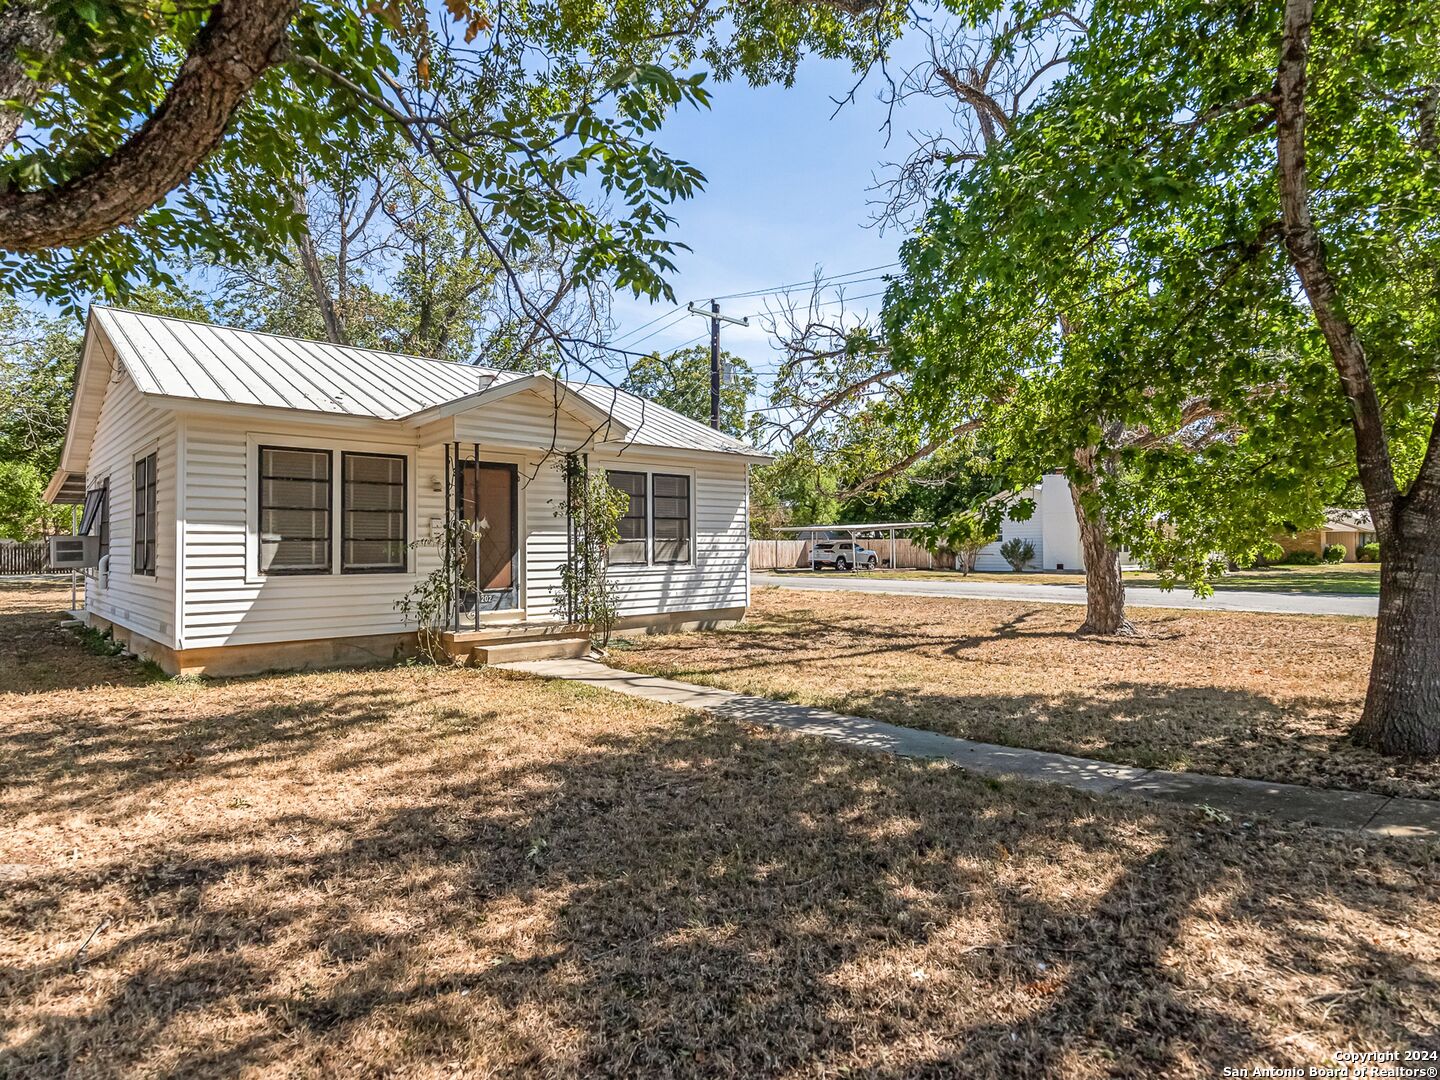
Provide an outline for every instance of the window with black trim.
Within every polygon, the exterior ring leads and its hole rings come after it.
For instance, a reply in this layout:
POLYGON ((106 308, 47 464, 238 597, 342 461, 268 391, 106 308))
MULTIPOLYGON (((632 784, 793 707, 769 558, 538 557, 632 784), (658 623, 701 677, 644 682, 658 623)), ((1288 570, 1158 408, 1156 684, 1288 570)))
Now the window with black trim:
POLYGON ((343 573, 370 573, 405 572, 407 559, 406 502, 406 458, 401 456, 344 452, 342 456, 342 545, 341 568, 343 573))
POLYGON ((658 563, 688 563, 691 558, 691 500, 689 475, 656 474, 652 475, 653 497, 652 517, 653 539, 653 562, 658 563))
POLYGON ((100 481, 99 486, 87 490, 78 535, 99 535, 99 554, 103 559, 109 552, 108 481, 108 477, 100 481))
POLYGON ((626 513, 618 522, 619 540, 610 547, 609 560, 610 565, 644 565, 647 561, 648 518, 647 511, 647 475, 642 472, 631 472, 607 470, 605 475, 610 486, 629 495, 629 503, 626 513))
POLYGON ((260 517, 259 572, 271 575, 327 574, 331 567, 331 480, 332 456, 330 451, 279 447, 259 447, 259 511, 260 517))
POLYGON ((132 570, 137 575, 155 576, 156 571, 156 508, 157 500, 156 471, 157 455, 153 453, 135 462, 135 472, 132 543, 132 570))

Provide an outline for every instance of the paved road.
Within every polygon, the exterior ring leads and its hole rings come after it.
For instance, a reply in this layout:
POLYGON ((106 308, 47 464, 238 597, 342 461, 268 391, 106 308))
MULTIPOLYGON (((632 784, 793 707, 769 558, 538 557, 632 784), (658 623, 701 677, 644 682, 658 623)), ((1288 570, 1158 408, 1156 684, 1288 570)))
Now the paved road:
MULTIPOLYGON (((752 573, 753 586, 774 586, 798 590, 832 591, 837 590, 897 595, 928 596, 1071 604, 1085 604, 1084 584, 1066 585, 1036 584, 1011 584, 1002 582, 922 581, 907 579, 860 578, 838 573, 833 577, 802 577, 782 574, 752 573)), ((1325 595, 1223 590, 1204 600, 1185 590, 1166 591, 1151 587, 1126 586, 1128 606, 1260 612, 1289 614, 1375 616, 1378 611, 1378 597, 1325 595)))

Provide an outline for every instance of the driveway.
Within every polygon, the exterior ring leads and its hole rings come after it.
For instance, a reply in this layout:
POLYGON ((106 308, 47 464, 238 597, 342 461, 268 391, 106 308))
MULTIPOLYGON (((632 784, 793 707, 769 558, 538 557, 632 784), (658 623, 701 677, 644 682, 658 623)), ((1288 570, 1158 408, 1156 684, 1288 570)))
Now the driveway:
MULTIPOLYGON (((928 596, 1084 605, 1085 591, 1083 584, 1065 585, 984 582, 892 580, 856 577, 838 573, 833 577, 796 577, 782 574, 752 573, 751 584, 798 590, 836 590, 895 595, 928 596)), ((1126 586, 1126 603, 1136 607, 1148 607, 1320 615, 1377 616, 1378 597, 1301 594, 1235 590, 1222 590, 1203 600, 1184 590, 1166 591, 1151 587, 1126 586)))

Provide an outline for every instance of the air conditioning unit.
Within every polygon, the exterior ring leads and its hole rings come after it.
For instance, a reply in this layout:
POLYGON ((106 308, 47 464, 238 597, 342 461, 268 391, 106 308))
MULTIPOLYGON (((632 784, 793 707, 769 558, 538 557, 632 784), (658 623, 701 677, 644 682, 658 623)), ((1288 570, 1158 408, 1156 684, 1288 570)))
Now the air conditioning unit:
POLYGON ((52 568, 61 569, 77 569, 94 567, 98 565, 100 554, 100 537, 96 535, 84 535, 80 536, 55 536, 50 538, 49 563, 52 568))

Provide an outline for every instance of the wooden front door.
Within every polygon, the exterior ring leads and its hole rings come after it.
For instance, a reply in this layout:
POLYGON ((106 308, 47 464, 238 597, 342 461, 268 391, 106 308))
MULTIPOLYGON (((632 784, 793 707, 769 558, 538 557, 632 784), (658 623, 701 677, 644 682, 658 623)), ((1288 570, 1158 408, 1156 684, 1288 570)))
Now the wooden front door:
POLYGON ((513 464, 478 461, 460 461, 458 465, 456 487, 460 494, 459 510, 466 540, 462 572, 461 605, 463 612, 515 610, 519 607, 519 563, 518 468, 513 464))

